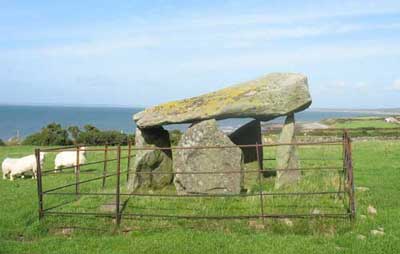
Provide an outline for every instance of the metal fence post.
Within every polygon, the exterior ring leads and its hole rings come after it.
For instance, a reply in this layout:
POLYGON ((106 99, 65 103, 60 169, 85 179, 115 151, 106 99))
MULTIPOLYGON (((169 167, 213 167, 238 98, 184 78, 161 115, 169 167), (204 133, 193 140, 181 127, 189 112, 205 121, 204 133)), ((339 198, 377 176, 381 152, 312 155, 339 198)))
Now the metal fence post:
POLYGON ((76 158, 75 173, 76 182, 75 187, 76 187, 75 190, 76 195, 78 198, 79 192, 79 187, 80 171, 80 148, 81 147, 77 146, 76 154, 76 158))
POLYGON ((105 145, 104 156, 104 160, 103 171, 102 188, 104 188, 106 183, 107 166, 108 154, 108 144, 105 145))
POLYGON ((348 172, 348 181, 349 187, 348 185, 349 193, 349 204, 351 215, 351 220, 354 220, 355 218, 355 204, 354 185, 353 167, 352 162, 352 147, 351 140, 347 133, 347 150, 348 158, 347 162, 348 172))
POLYGON ((263 192, 262 187, 262 163, 260 155, 260 151, 259 147, 262 146, 257 143, 256 144, 256 152, 258 168, 258 174, 259 190, 260 200, 261 216, 263 224, 265 223, 264 212, 263 192))
POLYGON ((117 172, 116 191, 116 215, 115 213, 116 219, 116 223, 119 227, 121 221, 120 206, 120 173, 121 155, 121 147, 122 146, 118 145, 117 154, 117 172))
POLYGON ((338 193, 341 192, 342 186, 342 184, 345 189, 344 183, 345 185, 346 173, 346 138, 346 134, 345 130, 342 130, 342 161, 343 167, 341 172, 339 172, 339 184, 337 197, 341 198, 344 198, 344 194, 343 197, 338 193))
POLYGON ((126 181, 129 181, 130 171, 131 155, 131 141, 128 141, 128 151, 127 166, 127 172, 126 181))
POLYGON ((349 175, 348 170, 349 172, 348 162, 349 158, 348 149, 348 134, 346 130, 344 130, 343 135, 343 142, 344 154, 343 165, 344 169, 343 175, 344 181, 343 185, 344 191, 348 196, 349 200, 349 203, 348 212, 351 212, 350 205, 351 193, 350 195, 349 188, 349 175))
MULTIPOLYGON (((123 218, 135 218, 139 217, 160 218, 170 219, 174 218, 181 219, 205 219, 210 220, 219 219, 223 220, 228 219, 255 219, 264 224, 271 218, 279 219, 284 218, 304 218, 315 217, 315 214, 283 213, 274 213, 270 211, 272 203, 270 203, 268 197, 280 196, 315 195, 332 195, 337 193, 333 191, 315 191, 309 192, 305 191, 289 192, 263 191, 264 177, 263 173, 270 171, 279 171, 279 169, 272 169, 270 170, 262 165, 262 147, 285 145, 295 145, 299 147, 302 145, 319 145, 324 144, 329 145, 342 146, 344 150, 337 153, 343 152, 343 180, 341 189, 344 196, 343 202, 346 211, 338 213, 322 213, 317 216, 329 218, 337 217, 349 219, 354 222, 356 209, 355 205, 356 201, 355 199, 352 157, 351 139, 347 132, 343 132, 343 142, 288 143, 264 144, 260 143, 244 145, 240 147, 245 147, 256 148, 256 155, 258 170, 253 169, 245 172, 240 170, 222 171, 179 172, 185 174, 205 174, 217 176, 225 174, 232 174, 236 175, 245 173, 258 174, 258 183, 256 179, 251 180, 259 185, 259 191, 252 193, 221 193, 211 194, 201 193, 194 195, 190 193, 184 194, 166 194, 138 193, 134 192, 128 193, 121 192, 121 169, 122 171, 122 181, 124 181, 125 173, 123 171, 125 164, 121 167, 121 163, 125 157, 125 150, 119 145, 109 149, 106 144, 105 149, 100 148, 88 149, 91 151, 104 151, 107 160, 107 153, 112 152, 116 149, 116 158, 112 157, 109 161, 117 161, 116 171, 110 167, 110 174, 99 175, 91 179, 84 178, 79 182, 80 166, 91 164, 98 164, 101 168, 102 160, 90 163, 79 164, 80 151, 86 151, 83 147, 75 146, 77 154, 77 162, 75 166, 78 179, 75 183, 72 175, 72 182, 62 186, 54 187, 50 189, 42 189, 42 177, 53 170, 43 170, 40 164, 40 151, 55 151, 55 149, 35 149, 35 153, 37 164, 37 187, 39 203, 39 221, 44 215, 69 216, 86 216, 112 217, 115 231, 120 231, 120 226, 123 218), (199 197, 215 198, 222 197, 255 197, 254 209, 261 211, 255 213, 236 215, 215 215, 211 216, 198 214, 188 214, 184 215, 165 213, 153 214, 155 213, 129 213, 125 208, 130 197, 171 197, 175 198, 184 197, 199 197), (80 197, 89 196, 100 196, 112 198, 115 210, 110 213, 87 211, 84 206, 80 212, 59 211, 53 209, 69 204, 69 202, 51 207, 44 207, 43 202, 44 195, 56 195, 63 196, 67 195, 80 197), (116 189, 109 192, 95 192, 85 191, 79 192, 80 185, 94 181, 100 181, 111 176, 116 176, 116 182, 109 183, 109 186, 116 189), (75 185, 77 193, 67 191, 75 185), (259 195, 260 208, 255 202, 259 195), (346 199, 349 194, 349 200, 346 199)), ((231 146, 217 146, 175 147, 172 149, 228 149, 238 147, 233 145, 231 146)), ((334 167, 317 167, 303 168, 300 170, 321 170, 328 169, 341 170, 341 164, 334 167)), ((157 149, 153 147, 134 147, 129 148, 135 156, 135 150, 144 150, 157 149)), ((147 172, 151 175, 164 174, 161 172, 147 172)), ((61 148, 56 150, 62 150, 76 152, 70 149, 61 148)), ((162 150, 172 148, 156 148, 162 150)), ((319 158, 326 161, 329 158, 319 158)))
POLYGON ((346 150, 347 152, 346 141, 347 137, 346 134, 346 130, 343 130, 342 139, 342 152, 343 166, 343 170, 345 170, 346 166, 346 155, 347 157, 346 150))
POLYGON ((44 217, 43 206, 43 199, 42 180, 42 176, 40 158, 40 149, 38 148, 36 149, 35 150, 36 161, 37 167, 37 173, 36 179, 37 177, 37 183, 38 201, 38 210, 39 220, 40 220, 44 217))

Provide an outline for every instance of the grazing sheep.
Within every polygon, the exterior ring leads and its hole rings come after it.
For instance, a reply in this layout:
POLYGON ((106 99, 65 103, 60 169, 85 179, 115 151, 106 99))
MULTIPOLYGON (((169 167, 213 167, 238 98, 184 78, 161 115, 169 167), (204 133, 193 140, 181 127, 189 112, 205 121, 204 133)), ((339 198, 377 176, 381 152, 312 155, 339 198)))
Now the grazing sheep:
MULTIPOLYGON (((32 171, 32 178, 36 180, 37 172, 37 166, 36 159, 35 155, 30 155, 20 158, 7 158, 3 161, 2 166, 3 175, 3 179, 7 179, 7 175, 11 176, 10 177, 10 180, 13 181, 15 176, 20 175, 22 175, 27 172, 32 171)), ((45 158, 45 153, 40 152, 40 162, 41 166, 43 166, 44 156, 45 158)))
MULTIPOLYGON (((68 167, 75 166, 75 173, 77 169, 77 152, 75 151, 64 151, 59 153, 58 153, 55 158, 55 171, 53 172, 58 172, 58 170, 60 170, 64 167, 68 167)), ((83 164, 87 161, 85 156, 86 152, 86 148, 85 147, 81 147, 79 153, 79 164, 83 164)))
POLYGON ((2 165, 3 178, 4 180, 7 179, 7 176, 11 171, 13 167, 15 160, 17 160, 18 159, 7 158, 3 160, 2 165))
POLYGON ((400 123, 400 121, 393 117, 389 117, 384 119, 386 123, 400 123))

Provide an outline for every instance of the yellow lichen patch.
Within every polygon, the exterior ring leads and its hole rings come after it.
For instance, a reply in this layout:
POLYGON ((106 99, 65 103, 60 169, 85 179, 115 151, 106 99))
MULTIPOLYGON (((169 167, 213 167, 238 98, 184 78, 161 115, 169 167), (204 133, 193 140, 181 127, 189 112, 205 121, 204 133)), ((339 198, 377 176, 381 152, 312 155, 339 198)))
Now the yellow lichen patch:
POLYGON ((223 106, 234 102, 239 99, 244 95, 250 92, 257 92, 257 84, 252 84, 247 86, 239 86, 226 88, 219 91, 208 94, 205 95, 177 101, 168 102, 160 105, 153 108, 154 111, 159 111, 169 112, 169 114, 186 111, 189 109, 194 111, 200 110, 208 114, 219 109, 223 106))

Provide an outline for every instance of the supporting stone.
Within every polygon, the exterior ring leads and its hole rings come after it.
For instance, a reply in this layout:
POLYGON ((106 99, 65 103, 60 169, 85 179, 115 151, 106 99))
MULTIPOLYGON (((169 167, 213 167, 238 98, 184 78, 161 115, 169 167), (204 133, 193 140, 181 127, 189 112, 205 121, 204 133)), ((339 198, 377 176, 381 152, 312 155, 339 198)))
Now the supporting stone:
MULTIPOLYGON (((239 145, 247 145, 262 144, 262 140, 261 129, 260 121, 254 120, 247 123, 236 130, 229 135, 229 137, 234 144, 239 145)), ((241 147, 244 157, 244 163, 248 163, 252 162, 257 161, 257 152, 255 147, 241 147)), ((259 147, 260 160, 261 166, 263 159, 263 151, 262 147, 259 147)))
MULTIPOLYGON (((276 161, 278 170, 281 169, 288 171, 277 171, 277 177, 275 183, 275 188, 279 188, 283 186, 288 185, 295 183, 299 180, 301 175, 299 170, 295 170, 299 168, 298 154, 296 146, 290 145, 277 146, 276 161)), ((290 143, 295 142, 295 123, 294 114, 292 113, 287 116, 280 135, 279 139, 279 143, 290 143)))
MULTIPOLYGON (((240 193, 242 189, 243 179, 243 155, 241 149, 236 146, 231 148, 186 149, 178 150, 174 150, 174 170, 178 173, 185 173, 183 174, 177 174, 174 179, 174 183, 178 194, 197 194, 240 193), (221 172, 223 173, 203 174, 199 172, 221 172), (234 171, 237 173, 228 173, 228 171, 234 171)), ((199 146, 234 146, 235 144, 221 131, 218 128, 216 120, 212 119, 193 124, 183 135, 178 146, 188 147, 199 146)))
MULTIPOLYGON (((142 187, 161 188, 171 183, 173 178, 172 169, 172 154, 171 150, 137 150, 134 164, 132 177, 128 180, 128 188, 131 190, 142 187), (145 172, 168 173, 166 174, 138 174, 141 172, 145 172)), ((144 129, 137 128, 135 135, 135 144, 137 148, 144 147, 171 147, 169 133, 162 126, 158 126, 144 129)))

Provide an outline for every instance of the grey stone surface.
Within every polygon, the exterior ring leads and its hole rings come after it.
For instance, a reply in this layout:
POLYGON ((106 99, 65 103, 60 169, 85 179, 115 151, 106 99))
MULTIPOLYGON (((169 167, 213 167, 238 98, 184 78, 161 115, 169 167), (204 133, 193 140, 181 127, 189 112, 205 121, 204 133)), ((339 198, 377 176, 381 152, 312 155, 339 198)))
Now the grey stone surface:
MULTIPOLYGON (((275 183, 275 188, 280 188, 283 186, 289 185, 295 183, 299 180, 301 175, 299 170, 289 170, 292 169, 298 169, 299 167, 298 155, 297 148, 292 145, 277 146, 276 163, 277 161, 277 169, 283 169, 288 171, 278 171, 275 183)), ((289 114, 286 119, 279 138, 279 143, 289 143, 296 142, 295 137, 295 123, 294 114, 289 114)))
POLYGON ((267 121, 277 117, 304 110, 311 104, 311 99, 308 88, 307 77, 301 74, 291 73, 272 73, 257 79, 242 83, 200 96, 182 100, 169 102, 149 108, 134 115, 134 119, 139 127, 144 128, 176 123, 191 123, 197 121, 208 119, 245 118, 254 118, 260 120, 267 121))
MULTIPOLYGON (((145 172, 168 173, 172 172, 172 154, 171 150, 137 150, 131 176, 128 183, 129 189, 135 189, 142 187, 161 188, 171 183, 173 178, 173 174, 136 174, 140 172, 145 172)), ((153 127, 144 129, 137 128, 135 135, 135 143, 136 147, 170 147, 171 145, 168 131, 161 127, 153 127)))
MULTIPOLYGON (((261 128, 260 121, 254 120, 245 124, 230 134, 229 133, 229 137, 234 144, 239 145, 247 145, 262 144, 261 128)), ((257 161, 257 151, 255 147, 241 147, 244 157, 244 163, 247 163, 257 161)), ((262 164, 263 156, 262 147, 259 147, 259 159, 262 164)))
MULTIPOLYGON (((242 188, 243 180, 243 155, 241 149, 237 147, 223 149, 192 149, 174 150, 174 170, 178 173, 189 173, 193 172, 193 174, 177 174, 174 179, 174 183, 178 194, 197 194, 204 193, 208 194, 227 193, 240 193, 242 188), (239 173, 197 174, 200 172, 226 172, 228 171, 236 171, 239 173)), ((207 120, 192 125, 183 135, 178 146, 188 147, 199 146, 235 146, 232 142, 223 132, 219 130, 215 120, 207 120)))

